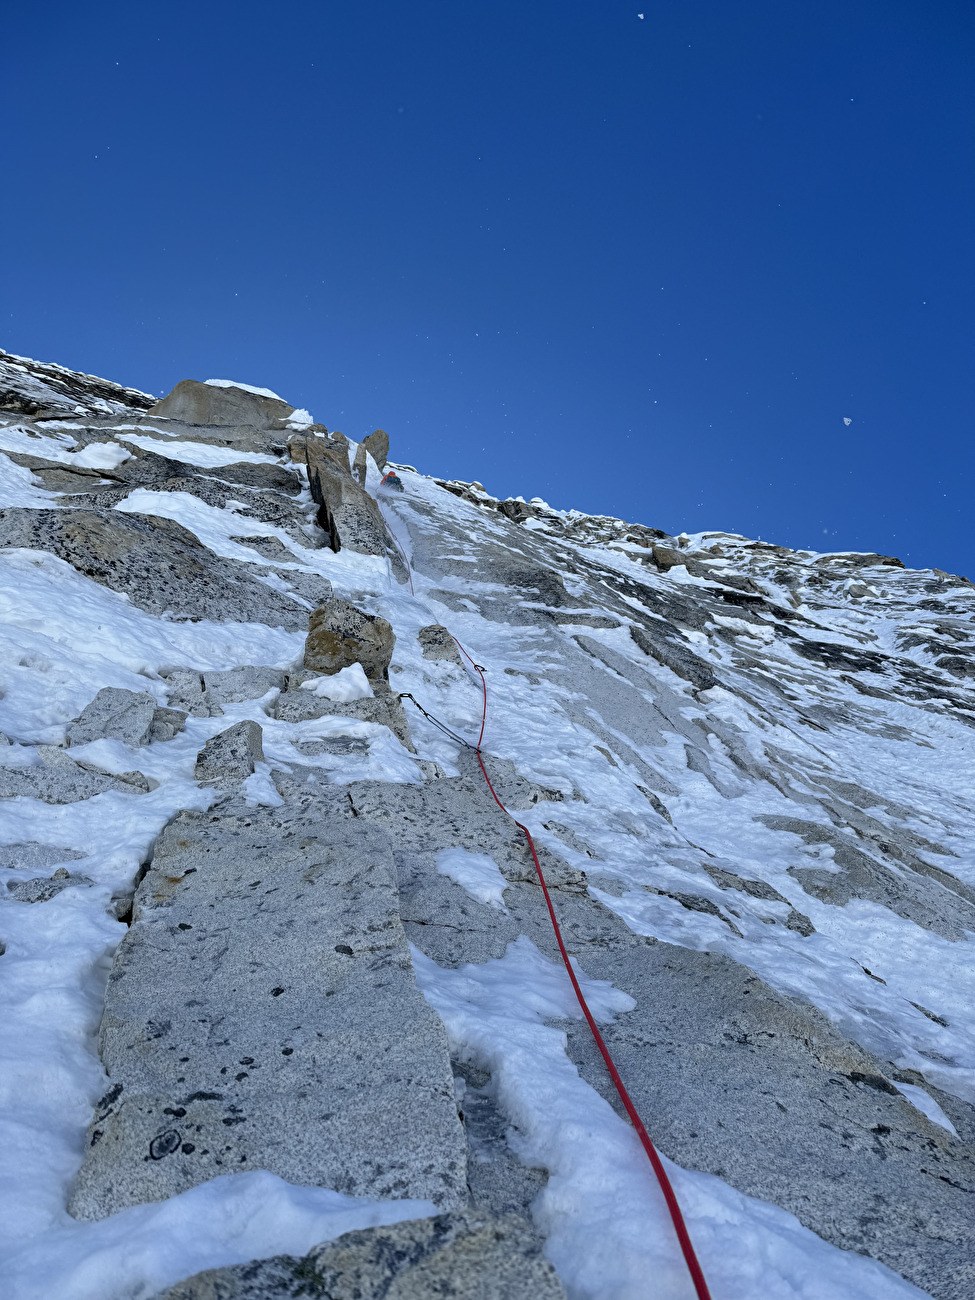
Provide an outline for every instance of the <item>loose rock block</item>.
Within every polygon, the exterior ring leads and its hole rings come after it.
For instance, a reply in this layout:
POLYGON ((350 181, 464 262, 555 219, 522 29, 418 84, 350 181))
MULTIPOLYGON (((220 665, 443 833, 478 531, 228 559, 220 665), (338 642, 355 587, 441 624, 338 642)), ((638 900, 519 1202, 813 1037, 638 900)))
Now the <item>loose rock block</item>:
POLYGON ((278 398, 271 398, 233 386, 220 387, 193 380, 183 380, 173 390, 150 409, 152 417, 176 420, 192 425, 230 426, 249 425, 261 428, 280 428, 282 424, 293 412, 294 408, 278 398))
POLYGON ((149 741, 168 741, 184 729, 187 715, 185 711, 173 708, 157 707, 154 712, 149 734, 149 741))
POLYGON ((199 753, 194 769, 194 774, 198 780, 210 783, 231 783, 243 780, 254 772, 256 762, 263 762, 262 729, 258 724, 250 720, 245 720, 211 738, 199 753))
POLYGON ((444 660, 462 666, 462 659, 454 639, 446 628, 438 624, 433 624, 420 629, 418 633, 418 638, 424 658, 432 660, 444 660))
POLYGON ((100 690, 67 730, 68 744, 77 746, 105 737, 115 739, 132 746, 141 746, 148 743, 157 707, 154 697, 147 692, 135 692, 121 688, 107 687, 100 690))
POLYGON ((388 727, 407 749, 414 750, 405 712, 397 697, 388 692, 373 697, 344 702, 329 700, 306 691, 295 690, 282 693, 269 710, 276 719, 287 722, 301 722, 328 716, 341 716, 388 727))
POLYGON ((386 682, 395 639, 391 626, 386 620, 363 612, 344 600, 333 598, 314 611, 310 619, 303 660, 305 667, 319 673, 331 675, 356 662, 361 663, 368 679, 386 682))
POLYGON ((208 671, 203 674, 204 687, 210 698, 221 705, 260 698, 273 689, 284 689, 288 675, 282 670, 269 667, 249 665, 222 671, 208 671))

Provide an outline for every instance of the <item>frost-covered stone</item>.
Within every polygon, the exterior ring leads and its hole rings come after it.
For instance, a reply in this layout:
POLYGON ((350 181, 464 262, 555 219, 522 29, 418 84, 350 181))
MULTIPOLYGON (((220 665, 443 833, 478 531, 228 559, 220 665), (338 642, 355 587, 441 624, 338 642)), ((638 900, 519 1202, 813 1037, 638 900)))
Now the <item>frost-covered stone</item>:
POLYGON ((198 755, 194 769, 195 779, 211 784, 228 785, 244 780, 255 771, 255 763, 264 761, 261 726, 254 721, 245 720, 210 738, 198 755))
POLYGON ((348 701, 337 701, 303 690, 297 689, 283 692, 269 708, 270 715, 280 721, 295 723, 329 716, 346 717, 387 727, 409 749, 414 749, 406 713, 398 698, 387 691, 371 697, 348 701))
POLYGON ((187 715, 186 711, 173 708, 157 707, 154 712, 149 734, 149 741, 168 741, 184 729, 187 715))
POLYGON ((156 616, 168 614, 181 618, 204 618, 216 621, 262 622, 296 631, 306 627, 307 610, 285 594, 272 590, 244 567, 222 559, 206 548, 188 529, 170 519, 94 509, 52 510, 7 508, 0 511, 0 547, 25 547, 50 551, 96 581, 129 597, 136 606, 156 616))
POLYGON ((170 1288, 156 1300, 288 1300, 299 1297, 322 1300, 450 1300, 563 1300, 565 1293, 552 1265, 541 1253, 538 1240, 524 1220, 512 1214, 499 1217, 468 1212, 448 1214, 393 1225, 351 1232, 315 1248, 302 1258, 284 1256, 206 1272, 170 1288))
POLYGON ((171 669, 162 674, 169 687, 169 703, 174 709, 178 709, 196 717, 222 716, 223 710, 221 705, 205 688, 202 673, 189 669, 171 669))
POLYGON ((0 846, 0 869, 31 870, 42 870, 63 863, 81 859, 85 855, 73 849, 30 841, 0 846))
POLYGON ((35 361, 0 350, 0 410, 18 415, 33 416, 44 413, 74 416, 80 411, 97 417, 112 414, 140 415, 153 405, 154 399, 151 395, 93 376, 72 371, 60 365, 35 361))
POLYGON ((370 684, 360 663, 356 663, 339 670, 336 674, 305 678, 300 684, 300 689, 337 702, 350 702, 357 699, 372 698, 374 693, 370 684))
POLYGON ((132 785, 121 777, 112 776, 81 766, 64 754, 57 762, 13 768, 0 766, 0 798, 24 797, 37 799, 48 804, 66 804, 88 799, 108 791, 134 792, 132 785))
POLYGON ((101 738, 112 738, 134 747, 142 746, 154 741, 165 741, 173 738, 185 726, 186 712, 176 709, 157 706, 154 697, 147 692, 135 692, 121 688, 107 687, 101 689, 67 730, 68 745, 79 746, 101 738))

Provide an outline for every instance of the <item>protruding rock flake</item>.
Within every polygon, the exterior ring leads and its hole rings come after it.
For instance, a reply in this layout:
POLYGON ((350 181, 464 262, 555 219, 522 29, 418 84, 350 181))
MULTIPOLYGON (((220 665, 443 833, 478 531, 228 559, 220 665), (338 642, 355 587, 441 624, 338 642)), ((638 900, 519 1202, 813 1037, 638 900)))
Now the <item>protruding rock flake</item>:
POLYGON ((671 1180, 713 1299, 969 1300, 975 1291, 975 825, 975 591, 968 579, 874 552, 811 553, 724 532, 680 533, 489 492, 482 483, 430 478, 390 457, 383 429, 353 441, 257 382, 182 380, 165 398, 0 352, 0 1078, 5 1158, 0 1177, 0 1290, 14 1300, 274 1300, 302 1296, 336 1300, 633 1300, 693 1293, 672 1221, 562 962, 540 873, 580 992, 671 1180))
POLYGON ((233 782, 242 781, 255 772, 255 764, 264 762, 261 727, 253 721, 243 721, 211 738, 198 755, 194 768, 194 775, 202 782, 233 782))

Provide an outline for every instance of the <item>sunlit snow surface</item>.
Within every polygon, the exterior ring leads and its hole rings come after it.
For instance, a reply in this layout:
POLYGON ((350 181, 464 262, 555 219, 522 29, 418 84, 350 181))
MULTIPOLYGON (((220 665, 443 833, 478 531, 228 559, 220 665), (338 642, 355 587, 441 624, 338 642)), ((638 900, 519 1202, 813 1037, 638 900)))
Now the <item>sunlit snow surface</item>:
MULTIPOLYGON (((539 840, 572 864, 619 878, 623 892, 591 891, 638 933, 732 956, 776 987, 820 1007, 849 1036, 959 1096, 975 1099, 975 953, 971 939, 951 943, 869 902, 830 906, 803 892, 787 868, 828 863, 828 854, 753 820, 758 813, 797 815, 797 803, 765 781, 745 780, 717 749, 715 760, 736 791, 727 799, 688 764, 677 734, 640 753, 680 789, 668 802, 673 828, 650 809, 625 761, 611 762, 564 709, 565 690, 537 674, 561 660, 560 637, 574 631, 494 624, 463 603, 465 581, 447 578, 438 585, 459 597, 450 608, 418 572, 415 599, 380 558, 302 548, 285 530, 182 494, 136 489, 118 508, 175 519, 220 556, 257 565, 261 558, 235 536, 278 537, 300 568, 329 577, 337 594, 390 620, 396 633, 395 681, 458 731, 476 737, 482 703, 476 682, 457 666, 423 660, 415 635, 421 626, 442 621, 487 670, 491 701, 484 747, 541 784, 584 796, 558 804, 558 820, 590 849, 579 853, 544 827, 553 805, 518 813, 539 840), (735 934, 721 920, 644 888, 686 890, 728 902, 699 868, 705 849, 749 879, 767 881, 813 920, 817 932, 807 938, 763 919, 785 905, 745 899, 735 934), (948 1022, 932 1022, 914 1002, 948 1022)), ((63 807, 18 797, 0 803, 0 848, 32 839, 68 851, 70 869, 93 880, 36 906, 0 898, 0 923, 7 950, 0 973, 0 1274, 10 1300, 138 1300, 196 1270, 257 1256, 300 1251, 350 1228, 432 1211, 430 1206, 349 1201, 327 1191, 292 1188, 266 1173, 219 1179, 169 1201, 127 1211, 99 1224, 76 1224, 64 1210, 93 1102, 107 1087, 94 1041, 112 952, 125 931, 106 911, 113 892, 125 889, 161 827, 180 809, 208 807, 215 794, 193 780, 193 761, 206 738, 246 717, 261 722, 266 760, 245 792, 254 803, 273 802, 272 769, 312 763, 328 781, 421 779, 415 760, 386 729, 336 716, 290 725, 266 716, 273 694, 188 723, 175 739, 134 750, 111 740, 72 751, 110 772, 140 770, 161 784, 150 794, 112 792, 63 807), (307 758, 294 743, 334 735, 361 737, 367 752, 307 758)), ((491 1073, 523 1158, 552 1172, 535 1212, 573 1300, 682 1300, 690 1294, 659 1195, 634 1135, 570 1064, 562 1034, 544 1021, 578 1014, 566 975, 521 939, 502 960, 450 972, 416 953, 417 977, 460 1053, 491 1073)), ((45 552, 0 551, 0 728, 20 742, 0 762, 35 761, 35 745, 62 741, 65 726, 105 684, 149 691, 165 703, 164 667, 288 666, 299 659, 304 636, 257 625, 155 619, 45 552)), ((757 754, 767 742, 798 758, 870 775, 870 784, 889 804, 918 809, 913 829, 953 848, 950 871, 975 884, 970 808, 973 732, 946 714, 847 693, 859 712, 859 724, 800 735, 761 706, 715 687, 708 708, 734 725, 757 754), (892 743, 884 727, 902 728, 907 738, 892 743)), ((899 1300, 923 1294, 878 1264, 827 1245, 781 1209, 745 1197, 717 1178, 669 1167, 717 1300, 899 1300)), ((411 555, 411 533, 432 526, 410 503, 428 501, 443 513, 456 503, 430 481, 400 469, 408 493, 382 504, 401 549, 411 555)), ((897 624, 877 609, 818 615, 823 641, 868 632, 879 648, 892 643, 897 624)), ((53 499, 27 472, 0 455, 0 505, 41 506, 53 499)), ((456 774, 457 747, 420 719, 410 717, 419 754, 456 774)), ((437 864, 467 889, 502 898, 489 861, 437 864)), ((80 455, 66 431, 23 450, 66 465, 80 455)), ((166 456, 218 468, 224 451, 171 439, 166 456)), ((626 1010, 629 998, 606 984, 585 983, 598 1017, 626 1010)), ((586 635, 626 656, 638 655, 624 630, 584 628, 586 635)), ((767 653, 770 638, 729 611, 728 629, 767 653)), ((647 577, 624 552, 592 546, 600 564, 647 577)), ((497 536, 501 524, 463 508, 473 536, 497 536)), ((906 1086, 905 1096, 938 1123, 934 1099, 906 1086)), ((7 449, 20 451, 19 433, 6 428, 7 449)), ((685 571, 671 571, 669 583, 697 582, 685 571)), ((714 641, 697 649, 720 663, 714 641)))
POLYGON ((163 454, 170 459, 180 460, 198 467, 210 468, 242 463, 256 464, 263 463, 277 463, 276 458, 267 454, 250 452, 200 443, 177 440, 167 441, 163 446, 160 439, 134 433, 119 433, 120 440, 139 447, 140 449, 163 454))
POLYGON ((224 388, 235 388, 253 394, 276 400, 282 401, 278 394, 267 388, 257 387, 236 381, 221 379, 209 379, 204 382, 209 386, 224 388))
POLYGON ((489 855, 475 853, 459 848, 444 849, 436 855, 437 871, 451 879, 465 890, 475 900, 504 911, 503 893, 507 882, 497 865, 489 855))
MULTIPOLYGON (((55 428, 54 432, 42 434, 13 425, 0 428, 0 450, 17 452, 65 465, 91 469, 113 469, 128 459, 131 453, 116 442, 93 442, 78 451, 73 450, 77 445, 76 438, 55 428)), ((60 422, 50 422, 49 426, 69 427, 60 422)))
MULTIPOLYGON (((508 1141, 525 1162, 549 1170, 549 1181, 534 1205, 535 1220, 547 1237, 546 1250, 575 1300, 689 1299, 692 1291, 663 1198, 634 1130, 580 1077, 565 1053, 565 1036, 544 1021, 582 1015, 567 976, 523 937, 510 945, 504 959, 443 970, 414 947, 413 959, 420 988, 446 1024, 453 1052, 491 1074, 492 1090, 513 1125, 508 1141)), ((665 1159, 715 1300, 909 1300, 925 1294, 878 1263, 827 1244, 784 1210, 746 1196, 715 1176, 683 1170, 665 1159)), ((583 979, 583 990, 593 1015, 603 1023, 634 1006, 633 1000, 604 981, 583 979)))

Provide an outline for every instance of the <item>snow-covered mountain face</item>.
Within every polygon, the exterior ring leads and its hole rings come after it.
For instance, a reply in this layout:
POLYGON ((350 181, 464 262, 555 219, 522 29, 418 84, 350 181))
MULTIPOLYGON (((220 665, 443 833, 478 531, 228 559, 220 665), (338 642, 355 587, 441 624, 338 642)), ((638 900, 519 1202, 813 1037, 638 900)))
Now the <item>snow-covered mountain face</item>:
POLYGON ((329 1295, 325 1276, 389 1290, 381 1259, 410 1259, 404 1294, 432 1294, 445 1276, 459 1295, 681 1300, 693 1294, 662 1199, 570 990, 524 838, 487 792, 473 749, 482 723, 481 682, 452 639, 486 672, 484 755, 499 797, 532 834, 583 989, 638 1110, 667 1164, 715 1300, 770 1297, 968 1300, 975 1289, 975 839, 972 786, 975 745, 975 589, 967 580, 872 554, 816 555, 717 532, 672 538, 651 527, 490 496, 480 485, 437 480, 388 462, 385 434, 351 443, 260 387, 186 381, 163 401, 104 381, 0 353, 0 873, 2 1120, 9 1159, 0 1173, 0 1253, 17 1299, 329 1295))

